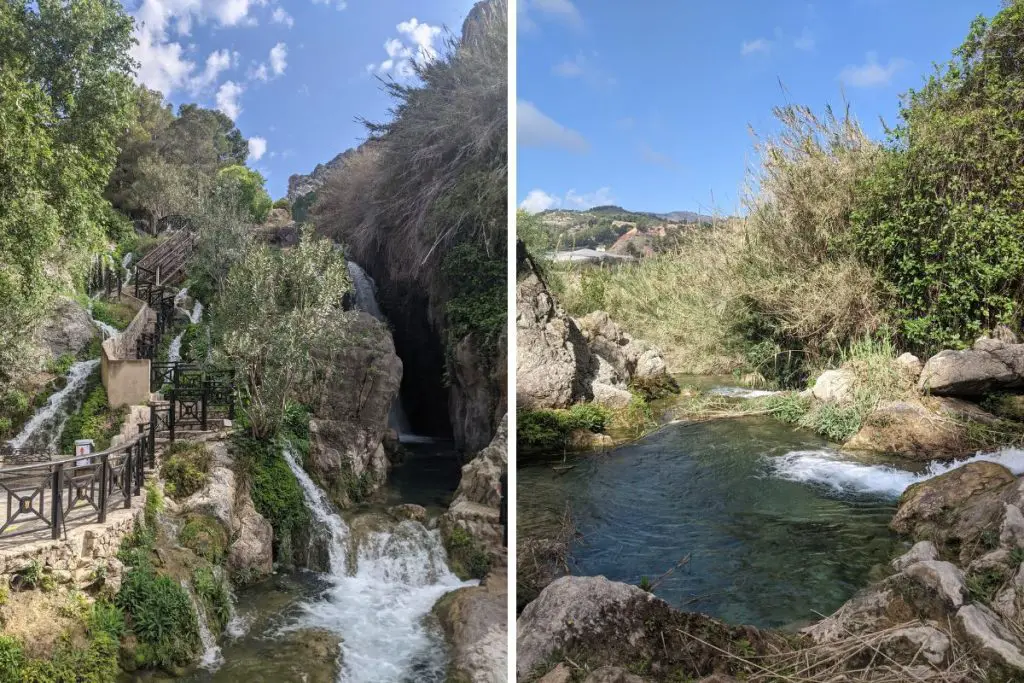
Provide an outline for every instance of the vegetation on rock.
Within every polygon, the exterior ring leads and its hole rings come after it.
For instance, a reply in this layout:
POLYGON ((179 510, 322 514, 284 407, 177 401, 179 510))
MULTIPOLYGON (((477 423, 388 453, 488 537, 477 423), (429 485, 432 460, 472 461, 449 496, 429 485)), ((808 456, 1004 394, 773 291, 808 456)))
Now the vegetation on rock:
POLYGON ((80 409, 69 417, 60 436, 59 445, 60 453, 73 453, 75 441, 81 439, 92 439, 94 452, 104 450, 109 447, 113 436, 119 433, 127 413, 127 408, 111 409, 108 404, 107 392, 101 381, 98 368, 87 381, 85 398, 80 409))

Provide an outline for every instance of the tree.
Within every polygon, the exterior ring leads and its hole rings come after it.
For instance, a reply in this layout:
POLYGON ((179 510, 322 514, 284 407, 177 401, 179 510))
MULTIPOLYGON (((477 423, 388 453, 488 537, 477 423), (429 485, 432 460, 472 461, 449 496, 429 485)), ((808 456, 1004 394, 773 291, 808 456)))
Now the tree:
POLYGON ((224 188, 226 192, 237 196, 239 203, 239 207, 254 223, 259 224, 265 221, 272 207, 272 201, 264 186, 265 180, 260 173, 241 165, 232 165, 219 170, 217 177, 218 186, 224 188))
POLYGON ((224 355, 234 366, 241 381, 242 405, 254 436, 261 439, 272 438, 279 431, 288 403, 298 398, 316 396, 331 381, 337 381, 332 372, 334 358, 349 342, 348 321, 351 315, 342 309, 343 297, 350 287, 345 261, 330 241, 316 238, 307 230, 298 246, 288 251, 272 250, 264 244, 251 243, 243 256, 231 269, 223 291, 214 305, 213 337, 224 355))
POLYGON ((167 162, 159 156, 151 155, 140 159, 134 171, 135 179, 125 193, 126 200, 133 206, 146 212, 149 220, 150 232, 153 236, 157 235, 159 221, 169 216, 188 213, 195 203, 200 190, 194 186, 195 178, 191 177, 185 167, 167 162))
POLYGON ((140 208, 135 201, 138 188, 132 188, 139 178, 139 165, 143 159, 153 159, 159 157, 162 140, 175 117, 171 105, 165 103, 162 93, 140 86, 135 89, 136 117, 117 145, 121 151, 109 181, 105 194, 114 206, 128 214, 132 214, 140 208))
POLYGON ((224 167, 234 165, 244 165, 248 156, 248 143, 232 120, 220 111, 202 108, 195 104, 184 104, 179 109, 178 116, 171 124, 161 140, 163 153, 170 162, 201 170, 211 176, 224 167))

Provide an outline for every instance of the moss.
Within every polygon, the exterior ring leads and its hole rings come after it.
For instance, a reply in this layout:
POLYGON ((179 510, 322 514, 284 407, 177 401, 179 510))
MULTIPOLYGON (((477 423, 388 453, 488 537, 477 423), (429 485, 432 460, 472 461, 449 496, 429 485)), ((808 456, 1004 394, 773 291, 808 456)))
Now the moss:
POLYGON ((159 574, 148 561, 142 561, 127 573, 115 603, 124 613, 127 625, 137 642, 134 658, 140 668, 164 668, 172 671, 193 661, 201 646, 196 617, 189 597, 186 591, 178 582, 167 576, 159 574))
POLYGON ((67 375, 72 365, 75 361, 75 355, 71 353, 65 353, 58 357, 49 361, 46 366, 46 371, 54 375, 63 376, 67 375))
POLYGON ((94 452, 108 448, 113 437, 120 432, 127 413, 127 407, 115 409, 109 407, 107 394, 101 380, 98 368, 89 378, 86 384, 86 393, 81 408, 68 419, 60 438, 60 453, 70 453, 74 452, 74 441, 81 439, 92 439, 94 452))
POLYGON ((442 275, 450 293, 446 306, 448 351, 451 356, 454 352, 454 346, 471 334, 488 361, 496 358, 498 341, 506 327, 507 319, 506 261, 503 252, 487 254, 479 245, 464 243, 454 247, 444 256, 441 266, 442 275))
POLYGON ((181 529, 178 539, 181 545, 191 550, 201 557, 214 564, 221 564, 226 557, 229 539, 227 532, 215 518, 197 514, 189 516, 181 529))
POLYGON ((666 374, 656 377, 638 378, 633 379, 630 383, 629 388, 633 393, 642 397, 647 401, 652 401, 656 400, 680 393, 680 387, 677 381, 671 375, 666 374))
POLYGON ((165 481, 165 490, 172 499, 179 500, 186 498, 203 488, 209 480, 210 454, 204 443, 195 442, 175 442, 168 451, 161 469, 161 476, 165 481))
POLYGON ((445 547, 448 554, 449 564, 453 572, 462 579, 474 578, 479 579, 485 578, 491 567, 492 560, 489 555, 463 527, 454 526, 445 537, 445 547))

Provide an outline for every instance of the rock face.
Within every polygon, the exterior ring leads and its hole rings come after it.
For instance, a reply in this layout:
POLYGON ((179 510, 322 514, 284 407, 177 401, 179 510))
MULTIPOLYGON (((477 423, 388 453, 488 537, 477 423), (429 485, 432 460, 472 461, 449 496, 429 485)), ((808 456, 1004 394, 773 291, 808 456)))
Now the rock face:
POLYGON ((937 395, 948 396, 979 397, 994 391, 1015 390, 1024 388, 1024 344, 1009 343, 996 339, 982 338, 977 340, 971 349, 958 351, 945 350, 930 358, 925 364, 918 383, 920 389, 937 395))
POLYGON ((749 627, 731 627, 702 615, 678 612, 661 600, 635 586, 610 581, 603 577, 581 577, 567 576, 557 580, 544 589, 538 598, 526 606, 517 622, 517 676, 520 681, 544 674, 555 667, 554 655, 571 658, 583 655, 592 667, 617 666, 645 660, 667 680, 706 676, 716 673, 732 673, 733 665, 728 655, 721 654, 733 642, 744 641, 745 647, 755 656, 783 643, 783 639, 749 627), (687 634, 699 635, 700 641, 687 634))
POLYGON ((827 402, 844 403, 854 400, 854 377, 851 371, 843 369, 825 371, 816 379, 811 391, 813 397, 820 401, 827 402))
POLYGON ((310 454, 306 466, 310 473, 340 507, 348 507, 377 490, 386 480, 389 462, 382 442, 388 431, 388 412, 398 392, 402 374, 402 362, 395 353, 390 334, 382 323, 366 313, 356 312, 350 329, 356 342, 335 360, 333 371, 341 380, 332 384, 316 406, 310 425, 310 454))
POLYGON ((68 353, 76 355, 85 349, 93 339, 99 336, 99 332, 94 324, 88 311, 80 304, 72 299, 62 299, 56 306, 53 312, 43 323, 37 331, 37 339, 49 352, 55 358, 68 353))
POLYGON ((555 300, 529 258, 524 256, 521 260, 517 290, 517 361, 516 390, 518 407, 529 410, 563 408, 582 401, 593 401, 611 408, 624 408, 632 399, 628 387, 634 386, 651 393, 679 390, 669 372, 659 349, 644 341, 631 337, 602 311, 596 311, 576 320, 566 315, 555 300))
POLYGON ((289 177, 287 198, 291 202, 317 190, 325 184, 332 173, 342 168, 350 155, 354 154, 356 150, 350 149, 339 154, 326 163, 318 164, 310 175, 294 174, 289 177))
POLYGON ((507 360, 506 337, 503 333, 498 342, 497 358, 487 361, 472 334, 464 338, 454 346, 454 357, 451 369, 453 376, 452 386, 449 396, 449 416, 456 439, 456 447, 471 452, 486 447, 507 411, 507 360))
POLYGON ((245 584, 270 575, 273 571, 273 529, 271 524, 257 512, 247 492, 242 498, 235 517, 232 541, 228 551, 227 566, 236 584, 245 584))
POLYGON ((505 572, 490 574, 479 586, 463 588, 448 594, 438 601, 434 609, 452 647, 452 659, 448 679, 470 683, 505 683, 507 679, 507 581, 505 572))

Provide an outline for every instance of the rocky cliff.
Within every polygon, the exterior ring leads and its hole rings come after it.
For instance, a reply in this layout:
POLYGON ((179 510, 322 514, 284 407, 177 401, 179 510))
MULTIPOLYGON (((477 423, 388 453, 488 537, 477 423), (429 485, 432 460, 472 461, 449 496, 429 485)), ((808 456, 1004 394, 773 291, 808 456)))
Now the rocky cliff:
POLYGON ((324 185, 332 174, 343 167, 348 158, 356 152, 352 148, 339 154, 329 161, 325 163, 318 164, 309 175, 294 174, 289 177, 287 199, 293 202, 317 190, 324 185))

